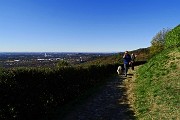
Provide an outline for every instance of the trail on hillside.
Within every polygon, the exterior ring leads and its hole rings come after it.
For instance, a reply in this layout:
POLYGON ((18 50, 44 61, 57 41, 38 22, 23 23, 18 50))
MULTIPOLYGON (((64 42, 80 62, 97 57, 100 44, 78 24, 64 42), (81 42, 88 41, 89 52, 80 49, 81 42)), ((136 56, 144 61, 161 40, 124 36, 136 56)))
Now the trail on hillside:
POLYGON ((129 74, 126 78, 118 75, 113 77, 94 95, 93 95, 89 98, 83 103, 77 106, 77 108, 74 108, 74 110, 68 114, 66 116, 63 120, 133 120, 135 119, 133 110, 132 109, 128 103, 129 103, 127 97, 127 90, 123 83, 126 79, 131 80, 133 76, 133 74, 129 74))

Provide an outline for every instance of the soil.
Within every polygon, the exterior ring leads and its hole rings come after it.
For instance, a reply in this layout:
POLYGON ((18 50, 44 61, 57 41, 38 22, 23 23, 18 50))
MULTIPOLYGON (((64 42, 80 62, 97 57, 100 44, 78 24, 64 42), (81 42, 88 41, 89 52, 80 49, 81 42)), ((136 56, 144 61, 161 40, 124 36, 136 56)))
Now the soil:
POLYGON ((62 120, 134 120, 136 119, 134 115, 135 114, 132 108, 128 99, 129 98, 127 93, 128 89, 126 84, 123 84, 128 81, 129 81, 133 78, 133 74, 128 74, 128 76, 126 77, 121 76, 117 75, 112 77, 100 90, 96 92, 96 94, 90 96, 86 101, 79 105, 66 115, 64 119, 62 120))

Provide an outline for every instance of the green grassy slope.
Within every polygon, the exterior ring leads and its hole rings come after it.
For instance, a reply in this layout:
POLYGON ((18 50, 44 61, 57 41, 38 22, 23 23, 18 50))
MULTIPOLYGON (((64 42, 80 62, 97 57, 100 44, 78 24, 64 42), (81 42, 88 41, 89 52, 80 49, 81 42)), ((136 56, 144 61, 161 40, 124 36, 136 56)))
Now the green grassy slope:
POLYGON ((137 78, 135 81, 135 88, 134 90, 135 98, 134 107, 135 105, 136 114, 138 119, 155 119, 160 120, 158 119, 175 120, 180 119, 180 88, 180 47, 175 47, 177 48, 167 49, 155 56, 146 64, 139 68, 137 72, 137 78))

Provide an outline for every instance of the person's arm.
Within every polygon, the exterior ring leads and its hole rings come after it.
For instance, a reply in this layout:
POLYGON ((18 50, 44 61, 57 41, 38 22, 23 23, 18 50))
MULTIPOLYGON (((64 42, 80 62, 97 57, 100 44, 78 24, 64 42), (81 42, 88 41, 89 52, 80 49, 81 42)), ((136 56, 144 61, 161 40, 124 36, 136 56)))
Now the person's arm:
POLYGON ((124 59, 126 56, 126 54, 124 54, 123 57, 124 59))

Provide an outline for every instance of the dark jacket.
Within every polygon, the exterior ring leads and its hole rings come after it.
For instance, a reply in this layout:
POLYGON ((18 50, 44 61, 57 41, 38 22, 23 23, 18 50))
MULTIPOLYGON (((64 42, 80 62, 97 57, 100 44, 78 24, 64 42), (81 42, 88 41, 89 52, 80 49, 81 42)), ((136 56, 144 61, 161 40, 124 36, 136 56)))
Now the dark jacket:
POLYGON ((124 56, 126 57, 124 58, 123 59, 124 64, 129 64, 130 61, 131 63, 131 56, 128 54, 124 56))

